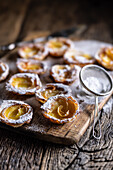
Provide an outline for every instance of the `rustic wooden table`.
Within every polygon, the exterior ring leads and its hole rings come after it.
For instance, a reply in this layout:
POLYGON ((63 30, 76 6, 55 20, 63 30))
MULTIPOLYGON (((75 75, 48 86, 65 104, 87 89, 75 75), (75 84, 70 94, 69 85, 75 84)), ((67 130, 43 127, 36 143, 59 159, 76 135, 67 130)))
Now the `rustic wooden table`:
MULTIPOLYGON (((113 43, 113 32, 112 25, 113 27, 112 17, 113 19, 112 5, 110 2, 106 4, 106 2, 93 0, 91 2, 87 0, 79 3, 79 0, 62 1, 58 0, 55 1, 51 0, 46 1, 46 0, 15 0, 1 1, 0 2, 0 45, 5 44, 23 39, 26 35, 37 32, 47 31, 51 32, 66 28, 72 27, 76 24, 86 24, 86 30, 75 33, 76 39, 94 39, 103 41, 113 43)), ((92 127, 90 126, 82 138, 79 143, 72 146, 64 146, 52 144, 18 134, 16 134, 6 130, 0 129, 0 169, 4 170, 7 169, 43 169, 67 169, 82 170, 82 169, 89 170, 91 169, 98 170, 96 169, 103 170, 103 169, 110 170, 113 168, 113 146, 112 119, 113 99, 112 97, 104 107, 102 111, 100 116, 102 129, 102 137, 100 141, 95 140, 92 136, 92 127)), ((96 128, 98 132, 98 123, 96 128)))

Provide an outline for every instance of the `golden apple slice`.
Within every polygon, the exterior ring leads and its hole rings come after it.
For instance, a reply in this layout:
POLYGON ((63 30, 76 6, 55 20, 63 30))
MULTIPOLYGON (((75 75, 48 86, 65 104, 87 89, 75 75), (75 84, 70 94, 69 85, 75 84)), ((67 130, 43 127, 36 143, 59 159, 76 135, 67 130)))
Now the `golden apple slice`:
POLYGON ((113 70, 113 47, 106 47, 102 48, 98 51, 97 52, 95 56, 96 59, 98 63, 104 67, 105 68, 111 70, 113 70))
POLYGON ((32 58, 30 59, 40 60, 44 60, 47 55, 48 55, 48 51, 43 44, 29 44, 25 46, 19 48, 18 52, 19 56, 25 59, 29 59, 32 58))
POLYGON ((45 103, 50 97, 62 94, 68 95, 69 94, 70 96, 71 92, 71 88, 70 90, 69 86, 59 83, 49 83, 51 84, 46 84, 46 86, 38 90, 36 90, 35 96, 36 94, 36 99, 42 103, 45 103))
POLYGON ((20 72, 27 73, 27 72, 30 73, 35 73, 41 75, 39 74, 43 74, 47 71, 47 67, 43 62, 31 59, 18 59, 16 64, 17 64, 18 69, 20 72))
POLYGON ((52 67, 50 73, 53 78, 55 82, 57 82, 65 84, 69 84, 73 83, 77 78, 78 80, 78 74, 80 70, 80 67, 75 65, 55 65, 53 66, 52 67))
POLYGON ((70 96, 60 95, 59 95, 49 98, 47 102, 42 106, 40 107, 43 109, 43 113, 44 117, 45 117, 54 123, 62 124, 68 122, 72 121, 77 115, 78 113, 79 107, 78 103, 74 97, 70 96))
POLYGON ((7 100, 3 101, 3 102, 0 107, 0 118, 1 122, 2 122, 8 125, 15 127, 19 127, 26 123, 28 124, 31 120, 33 115, 33 110, 31 106, 21 101, 10 100, 7 100))
POLYGON ((13 75, 10 79, 6 85, 6 89, 11 92, 21 95, 31 95, 35 94, 36 89, 39 89, 41 87, 41 83, 39 78, 37 74, 29 73, 20 73, 13 75))
POLYGON ((69 49, 68 49, 64 55, 64 59, 65 63, 70 64, 74 64, 78 65, 82 67, 86 65, 95 63, 95 60, 91 55, 87 54, 84 53, 75 49, 71 49, 73 48, 69 49))
POLYGON ((74 46, 72 41, 66 38, 64 38, 58 37, 60 38, 55 38, 51 39, 47 42, 46 46, 50 54, 50 55, 58 57, 63 56, 66 51, 71 47, 74 46))

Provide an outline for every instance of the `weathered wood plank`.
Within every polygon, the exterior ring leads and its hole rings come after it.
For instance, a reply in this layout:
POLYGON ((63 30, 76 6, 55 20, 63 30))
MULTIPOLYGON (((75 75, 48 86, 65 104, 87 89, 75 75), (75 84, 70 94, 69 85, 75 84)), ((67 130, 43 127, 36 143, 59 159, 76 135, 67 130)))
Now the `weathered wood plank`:
POLYGON ((70 3, 67 1, 66 0, 64 4, 64 1, 56 1, 48 0, 50 1, 42 0, 38 0, 40 1, 33 0, 30 6, 29 12, 25 23, 23 29, 21 33, 21 36, 24 37, 32 31, 47 31, 47 30, 51 32, 57 31, 61 29, 65 29, 71 27, 75 25, 75 23, 77 16, 74 14, 77 13, 78 5, 79 4, 75 1, 71 0, 70 3), (67 12, 67 9, 72 9, 68 11, 70 12, 67 12), (72 20, 72 18, 74 15, 74 20, 72 20), (29 22, 32 21, 32 23, 29 22), (32 24, 33 23, 35 24, 32 24))
POLYGON ((0 169, 15 169, 38 169, 40 168, 41 160, 43 155, 44 149, 44 145, 39 141, 35 140, 31 138, 24 137, 19 134, 18 133, 18 137, 16 134, 9 132, 8 133, 4 130, 3 132, 0 128, 0 134, 1 138, 0 139, 0 169))
POLYGON ((12 42, 14 42, 17 38, 21 28, 22 23, 23 23, 30 0, 24 0, 26 1, 19 0, 15 1, 13 0, 10 0, 6 1, 2 1, 2 4, 0 1, 0 45, 6 44, 12 42))
POLYGON ((44 155, 42 163, 41 170, 46 169, 51 170, 55 170, 57 169, 62 170, 66 168, 69 165, 70 161, 71 163, 76 156, 77 158, 77 155, 79 151, 77 147, 76 148, 76 145, 74 149, 72 149, 69 147, 60 147, 56 145, 52 145, 54 146, 48 146, 44 155))
POLYGON ((75 1, 72 0, 68 1, 69 0, 62 1, 58 0, 56 1, 48 0, 50 1, 43 0, 35 1, 37 0, 32 0, 27 18, 22 30, 21 35, 21 37, 24 37, 32 31, 45 31, 50 30, 48 31, 52 32, 60 30, 67 28, 72 27, 77 24, 86 24, 89 28, 86 32, 81 34, 75 35, 76 38, 93 39, 94 39, 107 42, 112 42, 113 37, 112 30, 112 1, 108 3, 105 2, 107 1, 96 1, 98 0, 88 1, 90 0, 82 1, 77 0, 75 1), (109 12, 104 13, 107 9, 109 12), (31 20, 33 24, 31 24, 31 20))

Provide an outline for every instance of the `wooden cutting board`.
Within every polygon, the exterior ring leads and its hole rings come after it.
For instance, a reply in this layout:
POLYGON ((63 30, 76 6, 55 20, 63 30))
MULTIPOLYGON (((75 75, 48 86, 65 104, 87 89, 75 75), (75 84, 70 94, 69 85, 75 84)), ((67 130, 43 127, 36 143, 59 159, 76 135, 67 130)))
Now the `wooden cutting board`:
MULTIPOLYGON (((85 132, 88 127, 92 122, 94 117, 93 113, 94 109, 94 98, 91 96, 86 95, 82 90, 79 81, 79 79, 73 83, 70 87, 72 90, 74 98, 75 97, 76 97, 80 105, 80 113, 73 122, 67 123, 63 125, 59 125, 51 123, 51 122, 44 117, 43 118, 42 112, 40 108, 41 104, 35 99, 35 96, 20 96, 7 91, 6 90, 5 85, 9 78, 14 74, 18 72, 16 65, 16 61, 18 57, 16 50, 12 51, 1 60, 7 62, 10 68, 10 73, 8 77, 4 82, 0 83, 0 105, 2 102, 2 100, 12 100, 12 99, 16 100, 20 100, 25 102, 29 104, 33 107, 34 113, 33 118, 30 124, 26 125, 21 126, 23 127, 15 128, 11 127, 2 123, 0 123, 0 127, 8 129, 13 131, 18 132, 29 135, 33 137, 40 138, 38 139, 49 141, 54 143, 58 143, 68 145, 74 144, 75 142, 77 143, 85 132)), ((109 44, 97 41, 91 40, 82 40, 80 41, 74 41, 75 45, 76 48, 82 50, 87 53, 94 55, 97 50, 101 47, 106 45, 107 47, 109 44)), ((49 75, 49 70, 52 65, 57 64, 63 64, 63 58, 55 59, 50 56, 44 61, 48 66, 48 72, 40 77, 40 78, 42 82, 43 86, 47 83, 49 83, 53 82, 49 75)), ((112 94, 109 95, 101 98, 100 99, 99 110, 101 110, 104 105, 108 100, 112 94)), ((25 38, 29 40, 29 37, 25 38)))

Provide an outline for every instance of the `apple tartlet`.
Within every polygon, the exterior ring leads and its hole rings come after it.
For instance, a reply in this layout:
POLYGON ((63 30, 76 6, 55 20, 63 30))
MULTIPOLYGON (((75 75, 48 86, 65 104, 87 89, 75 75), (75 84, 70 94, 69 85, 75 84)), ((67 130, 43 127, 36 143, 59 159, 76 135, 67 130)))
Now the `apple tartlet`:
POLYGON ((31 59, 18 59, 16 64, 19 71, 23 73, 35 73, 41 75, 39 74, 44 74, 46 72, 47 68, 47 67, 43 62, 31 59))
POLYGON ((69 49, 69 51, 68 49, 64 55, 64 59, 65 63, 70 64, 74 64, 78 65, 82 67, 86 65, 95 63, 95 60, 91 55, 83 53, 83 52, 75 50, 76 49, 69 49))
POLYGON ((15 127, 19 127, 23 125, 23 124, 27 124, 30 123, 31 120, 33 115, 33 110, 31 106, 21 101, 9 100, 4 100, 0 107, 0 118, 1 122, 2 122, 8 125, 15 127))
POLYGON ((112 70, 113 70, 113 47, 103 47, 105 48, 101 48, 96 54, 95 57, 98 63, 107 69, 112 70))
POLYGON ((40 107, 44 110, 42 112, 44 116, 45 117, 50 120, 50 121, 54 123, 61 124, 72 121, 77 115, 78 113, 79 107, 78 103, 75 98, 71 97, 73 96, 58 95, 53 97, 52 97, 48 99, 46 103, 45 103, 40 107))
POLYGON ((39 89, 41 87, 41 83, 39 78, 37 74, 29 73, 18 73, 14 75, 13 75, 10 79, 6 85, 6 89, 11 92, 15 93, 19 95, 31 95, 35 94, 36 89, 39 89))
POLYGON ((18 52, 19 56, 26 59, 30 59, 31 57, 31 59, 40 60, 44 60, 48 54, 48 51, 46 47, 41 44, 30 44, 19 48, 18 52))
POLYGON ((66 84, 70 84, 73 83, 77 78, 78 80, 78 74, 80 70, 80 67, 75 65, 55 65, 53 66, 52 67, 50 73, 50 74, 53 78, 55 82, 66 84))
POLYGON ((49 83, 51 84, 46 84, 46 86, 45 87, 38 90, 36 90, 35 96, 36 94, 36 99, 42 103, 45 103, 50 97, 62 94, 67 95, 71 94, 71 88, 70 90, 69 86, 59 83, 54 84, 56 83, 49 83))
POLYGON ((5 63, 0 61, 0 82, 6 79, 9 73, 9 66, 5 63))
POLYGON ((46 45, 47 48, 50 54, 50 55, 58 57, 63 56, 67 49, 70 49, 68 48, 73 47, 73 42, 70 40, 66 38, 60 38, 62 37, 58 38, 54 38, 48 41, 46 45))

